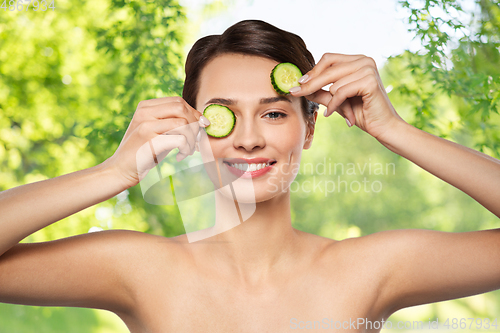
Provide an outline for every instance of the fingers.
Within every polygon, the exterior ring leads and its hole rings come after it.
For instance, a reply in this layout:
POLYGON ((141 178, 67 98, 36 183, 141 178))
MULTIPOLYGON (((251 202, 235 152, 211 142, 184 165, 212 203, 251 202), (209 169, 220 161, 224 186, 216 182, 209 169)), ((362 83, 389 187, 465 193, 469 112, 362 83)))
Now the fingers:
POLYGON ((149 141, 149 146, 151 150, 153 157, 155 165, 156 164, 160 163, 168 154, 172 149, 179 148, 179 154, 189 155, 189 151, 184 149, 187 147, 187 142, 185 137, 181 135, 170 135, 168 136, 158 136, 149 141))
POLYGON ((201 128, 210 125, 201 113, 190 106, 181 97, 167 97, 141 101, 138 106, 131 122, 117 150, 110 159, 120 174, 124 176, 132 186, 138 182, 145 173, 154 166, 156 158, 156 164, 160 161, 174 148, 179 148, 178 160, 194 153, 196 146, 196 138, 201 128), (163 142, 158 148, 150 148, 150 142, 163 142), (153 155, 152 149, 156 151, 153 155))
POLYGON ((194 109, 190 107, 187 103, 173 101, 170 102, 144 107, 140 110, 151 118, 160 119, 171 118, 175 117, 180 118, 184 118, 190 123, 198 121, 201 115, 201 113, 194 109))
POLYGON ((366 57, 363 55, 348 55, 332 53, 325 53, 320 60, 313 69, 306 74, 307 78, 299 83, 305 83, 312 78, 317 76, 321 73, 327 68, 335 64, 340 63, 349 62, 366 57))
POLYGON ((151 140, 154 136, 163 134, 170 135, 184 135, 189 148, 181 149, 187 155, 193 154, 195 147, 195 139, 201 127, 206 127, 209 123, 202 115, 202 114, 190 106, 181 97, 167 97, 142 101, 140 102, 128 131, 132 132, 139 128, 140 135, 146 140, 151 140))
MULTIPOLYGON (((181 97, 173 96, 175 97, 167 97, 159 98, 148 100, 144 100, 140 102, 139 101, 138 108, 136 109, 149 108, 160 105, 172 103, 178 103, 183 105, 188 109, 192 111, 195 115, 197 114, 201 116, 201 113, 193 108, 181 97)), ((198 115, 196 119, 200 119, 198 115)))
POLYGON ((345 118, 349 127, 358 123, 356 118, 363 117, 363 114, 356 114, 364 111, 364 102, 372 100, 374 95, 379 96, 379 88, 383 86, 379 76, 375 61, 371 58, 361 55, 325 54, 314 68, 298 81, 301 82, 301 86, 290 89, 290 93, 294 96, 303 96, 312 101, 326 106, 325 116, 329 116, 336 111, 345 118), (323 87, 330 85, 328 92, 323 87))
POLYGON ((169 152, 175 148, 186 147, 186 138, 181 135, 171 135, 169 136, 159 135, 144 143, 136 152, 136 162, 138 177, 138 181, 140 181, 147 175, 148 171, 157 165, 167 156, 169 152))
MULTIPOLYGON (((330 86, 329 91, 332 96, 335 96, 340 88, 352 82, 358 81, 363 84, 367 79, 368 81, 370 76, 376 78, 378 77, 372 67, 366 66, 359 70, 347 76, 340 79, 334 83, 330 86)), ((353 109, 352 103, 345 103, 349 101, 341 101, 337 98, 341 98, 343 96, 337 96, 335 100, 332 102, 333 97, 329 102, 329 104, 326 109, 324 115, 328 116, 335 111, 336 106, 340 102, 339 108, 345 112, 338 112, 345 117, 350 128, 355 123, 356 119, 353 109)))
POLYGON ((198 132, 195 134, 192 128, 194 126, 198 126, 198 123, 194 123, 188 124, 186 120, 182 118, 171 118, 169 119, 163 119, 154 121, 144 122, 136 129, 136 135, 140 137, 139 142, 147 142, 161 136, 163 141, 168 142, 168 140, 172 140, 172 144, 174 147, 179 149, 178 161, 194 153, 196 146, 196 137, 198 132), (183 141, 179 141, 180 137, 182 137, 183 141))
POLYGON ((324 56, 318 64, 307 74, 308 76, 307 80, 299 87, 295 87, 290 90, 293 96, 306 96, 314 93, 329 84, 334 83, 342 78, 351 74, 363 68, 372 68, 376 72, 376 65, 373 59, 363 56, 354 56, 336 55, 337 54, 327 57, 324 56))
MULTIPOLYGON (((326 109, 325 116, 327 117, 333 113, 339 106, 343 104, 346 99, 351 98, 358 96, 362 96, 366 90, 367 86, 367 82, 366 77, 359 80, 348 83, 337 89, 326 109)), ((354 118, 351 117, 350 121, 352 121, 351 124, 354 124, 355 120, 355 116, 354 118)), ((352 106, 351 109, 352 112, 352 106)))
POLYGON ((371 76, 377 77, 376 69, 373 68, 369 66, 365 66, 354 72, 348 75, 341 78, 332 84, 329 88, 329 90, 332 96, 336 94, 337 90, 341 87, 351 82, 357 81, 366 77, 371 76))
POLYGON ((332 97, 332 94, 328 91, 323 90, 322 88, 314 93, 309 95, 305 96, 307 99, 311 101, 322 105, 327 106, 330 101, 332 97))
MULTIPOLYGON (((356 117, 352 106, 350 101, 346 100, 337 108, 337 112, 345 119, 348 126, 351 127, 356 123, 356 117)), ((325 112, 326 114, 326 109, 325 112)))
POLYGON ((200 120, 202 114, 193 108, 180 97, 168 97, 143 101, 140 102, 136 111, 134 114, 133 120, 130 126, 132 131, 137 126, 146 121, 170 118, 184 118, 188 123, 192 123, 200 121, 200 125, 203 125, 200 120))

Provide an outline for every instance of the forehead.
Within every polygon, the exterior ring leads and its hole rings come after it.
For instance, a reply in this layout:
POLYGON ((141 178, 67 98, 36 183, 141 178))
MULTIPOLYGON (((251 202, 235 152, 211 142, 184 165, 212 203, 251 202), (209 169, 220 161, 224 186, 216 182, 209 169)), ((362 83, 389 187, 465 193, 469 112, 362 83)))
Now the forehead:
MULTIPOLYGON (((262 57, 237 54, 223 54, 215 58, 208 63, 202 71, 200 77, 200 84, 197 99, 197 109, 203 108, 203 105, 209 100, 213 98, 224 98, 233 99, 243 103, 248 103, 259 101, 263 98, 275 97, 279 96, 272 86, 270 78, 270 74, 272 70, 278 63, 278 62, 262 57)), ((290 96, 291 99, 299 99, 290 96)))

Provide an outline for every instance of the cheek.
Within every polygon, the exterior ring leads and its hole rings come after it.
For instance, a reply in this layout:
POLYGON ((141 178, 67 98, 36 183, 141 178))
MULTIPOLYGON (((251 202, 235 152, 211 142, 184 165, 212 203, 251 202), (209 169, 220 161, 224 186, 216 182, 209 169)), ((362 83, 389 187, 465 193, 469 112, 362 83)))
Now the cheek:
MULTIPOLYGON (((263 134, 266 145, 272 147, 273 152, 278 152, 283 163, 285 159, 291 162, 292 158, 296 164, 300 160, 300 156, 304 146, 306 127, 304 120, 299 117, 294 117, 285 125, 280 126, 265 124, 260 132, 263 134)), ((234 148, 233 135, 223 138, 213 138, 203 133, 205 137, 200 143, 201 149, 207 155, 212 155, 215 157, 226 157, 232 155, 234 148)))
POLYGON ((231 146, 229 140, 225 139, 219 139, 213 138, 206 134, 206 132, 202 130, 201 132, 202 134, 201 139, 199 143, 199 151, 201 155, 202 159, 204 163, 208 163, 216 161, 218 158, 230 156, 227 152, 229 147, 231 146))
MULTIPOLYGON (((300 167, 301 156, 304 144, 305 130, 305 125, 301 119, 297 119, 294 123, 289 126, 283 126, 283 130, 277 130, 272 132, 273 139, 272 141, 275 148, 280 154, 280 163, 274 174, 279 179, 287 184, 291 183, 295 178, 300 167)), ((285 183, 280 183, 280 187, 285 183)))
POLYGON ((271 142, 277 143, 276 148, 283 153, 288 152, 288 157, 290 158, 294 157, 290 155, 300 154, 303 148, 304 144, 305 132, 305 128, 303 124, 299 122, 301 120, 297 118, 294 122, 289 124, 289 126, 284 126, 278 130, 271 131, 270 136, 271 142))
POLYGON ((225 138, 214 138, 207 135, 206 146, 206 147, 212 151, 214 157, 219 158, 226 157, 230 157, 232 152, 231 149, 233 147, 231 135, 225 138))

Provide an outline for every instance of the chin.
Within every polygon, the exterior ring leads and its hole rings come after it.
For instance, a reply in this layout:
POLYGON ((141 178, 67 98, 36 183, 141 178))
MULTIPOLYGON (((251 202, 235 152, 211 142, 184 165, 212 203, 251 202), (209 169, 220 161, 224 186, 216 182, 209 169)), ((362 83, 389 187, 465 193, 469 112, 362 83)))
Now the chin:
POLYGON ((293 179, 279 178, 276 176, 272 176, 264 179, 258 181, 254 180, 255 202, 259 203, 264 202, 280 197, 284 195, 289 195, 289 185, 292 183, 293 179))
MULTIPOLYGON (((294 179, 285 179, 289 177, 278 178, 278 175, 269 175, 261 178, 246 178, 242 177, 238 178, 232 178, 231 181, 225 182, 222 187, 220 186, 216 186, 220 194, 227 199, 236 201, 241 204, 253 204, 265 202, 271 200, 280 196, 289 194, 289 186, 294 179)), ((218 184, 213 178, 214 185, 218 184)))

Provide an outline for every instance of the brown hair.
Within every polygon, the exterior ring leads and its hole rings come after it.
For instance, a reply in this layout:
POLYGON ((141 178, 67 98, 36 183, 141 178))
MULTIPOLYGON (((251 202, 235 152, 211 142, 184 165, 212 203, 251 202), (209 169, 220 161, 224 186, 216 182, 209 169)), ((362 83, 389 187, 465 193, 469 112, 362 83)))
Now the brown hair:
MULTIPOLYGON (((295 64, 304 74, 312 69, 315 64, 312 54, 308 51, 302 38, 295 34, 285 31, 265 22, 258 20, 246 20, 235 24, 227 29, 222 35, 212 35, 201 38, 195 43, 188 54, 185 67, 186 77, 183 92, 183 97, 189 105, 196 109, 196 100, 199 87, 199 77, 201 72, 210 60, 221 54, 233 53, 260 56, 279 62, 289 62, 295 64)), ((301 97, 302 110, 306 124, 310 126, 314 124, 314 115, 319 105, 301 97)))

